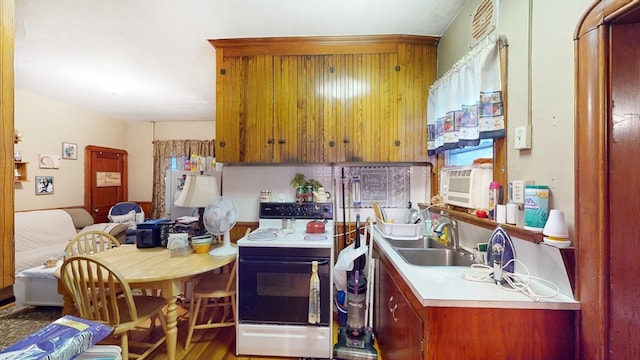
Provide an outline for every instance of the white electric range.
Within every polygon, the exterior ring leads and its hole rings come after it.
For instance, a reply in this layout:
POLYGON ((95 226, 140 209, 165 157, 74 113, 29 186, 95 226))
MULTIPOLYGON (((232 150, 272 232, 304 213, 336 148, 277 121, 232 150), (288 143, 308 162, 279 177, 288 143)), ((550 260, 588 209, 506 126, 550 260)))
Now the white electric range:
POLYGON ((238 241, 236 355, 249 355, 322 358, 331 358, 333 351, 333 336, 332 302, 333 296, 334 234, 333 203, 260 203, 259 228, 238 241), (309 309, 310 280, 314 261, 317 265, 320 282, 320 320, 310 324, 308 315, 309 309), (315 220, 325 220, 325 234, 306 234, 306 223, 315 220))
POLYGON ((259 227, 250 234, 237 241, 237 246, 266 247, 334 248, 334 236, 333 203, 284 203, 260 203, 259 218, 259 227), (325 221, 325 234, 307 234, 306 229, 307 223, 318 220, 325 221))

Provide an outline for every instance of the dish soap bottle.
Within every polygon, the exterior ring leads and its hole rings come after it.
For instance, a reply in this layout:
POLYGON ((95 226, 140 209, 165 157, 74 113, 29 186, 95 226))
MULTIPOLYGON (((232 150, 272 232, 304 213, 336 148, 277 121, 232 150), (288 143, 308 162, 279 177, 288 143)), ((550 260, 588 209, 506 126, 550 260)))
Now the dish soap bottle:
POLYGON ((318 273, 318 261, 312 261, 312 273, 309 286, 309 298, 308 319, 308 323, 313 324, 318 324, 320 321, 320 283, 318 273))

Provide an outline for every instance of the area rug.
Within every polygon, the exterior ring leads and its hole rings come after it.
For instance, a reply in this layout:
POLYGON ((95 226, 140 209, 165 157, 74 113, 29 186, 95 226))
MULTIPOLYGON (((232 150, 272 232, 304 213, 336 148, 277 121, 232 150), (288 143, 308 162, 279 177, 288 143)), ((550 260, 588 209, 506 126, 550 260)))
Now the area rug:
POLYGON ((17 309, 13 306, 1 308, 0 311, 0 350, 27 336, 54 321, 62 316, 62 307, 37 306, 33 306, 17 309))

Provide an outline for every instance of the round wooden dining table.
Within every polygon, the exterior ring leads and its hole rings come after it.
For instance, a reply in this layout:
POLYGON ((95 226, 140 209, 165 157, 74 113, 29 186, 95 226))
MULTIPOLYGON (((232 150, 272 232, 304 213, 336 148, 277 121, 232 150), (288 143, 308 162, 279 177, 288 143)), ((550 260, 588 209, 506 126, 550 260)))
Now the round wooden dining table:
MULTIPOLYGON (((207 253, 201 254, 190 253, 173 257, 168 249, 162 247, 150 248, 138 248, 134 245, 124 245, 106 251, 100 252, 92 255, 107 261, 123 275, 132 288, 161 289, 161 295, 167 300, 167 324, 166 343, 168 359, 175 360, 177 341, 177 299, 183 292, 183 286, 185 282, 197 276, 220 268, 233 262, 237 258, 235 254, 223 256, 212 256, 207 253)), ((59 280, 59 290, 64 299, 63 315, 75 313, 73 299, 69 296, 59 280)), ((56 278, 60 278, 59 268, 56 272, 56 278)))

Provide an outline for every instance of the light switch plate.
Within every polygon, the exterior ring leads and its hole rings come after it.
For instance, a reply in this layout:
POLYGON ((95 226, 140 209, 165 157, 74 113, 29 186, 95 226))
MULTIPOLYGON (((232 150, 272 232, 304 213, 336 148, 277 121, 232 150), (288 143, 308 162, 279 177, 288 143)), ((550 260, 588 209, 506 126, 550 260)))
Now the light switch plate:
POLYGON ((519 150, 531 149, 531 125, 526 125, 515 128, 514 137, 514 149, 519 150))

